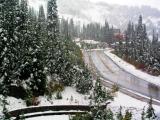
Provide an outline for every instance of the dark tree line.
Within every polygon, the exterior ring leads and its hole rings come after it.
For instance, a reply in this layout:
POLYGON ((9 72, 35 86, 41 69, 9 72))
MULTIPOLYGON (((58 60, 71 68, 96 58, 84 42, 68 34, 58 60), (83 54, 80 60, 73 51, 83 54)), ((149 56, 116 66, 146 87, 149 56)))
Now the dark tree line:
POLYGON ((104 22, 106 23, 103 25, 102 25, 98 23, 92 23, 85 25, 84 24, 81 32, 81 38, 84 39, 92 39, 97 41, 106 42, 109 44, 112 44, 114 39, 114 28, 109 26, 108 22, 104 22))
POLYGON ((158 40, 158 36, 153 30, 153 39, 151 40, 149 40, 146 29, 146 25, 144 23, 143 25, 142 16, 140 16, 137 25, 132 24, 134 23, 129 22, 128 27, 125 33, 125 41, 119 41, 116 45, 115 47, 116 53, 118 56, 122 57, 129 62, 133 64, 138 68, 148 72, 149 73, 155 75, 159 75, 160 73, 160 43, 158 40))
POLYGON ((104 26, 99 23, 95 23, 83 24, 83 25, 79 22, 77 23, 72 20, 74 19, 67 20, 63 18, 60 21, 60 31, 63 35, 68 36, 69 36, 73 39, 79 37, 77 38, 81 38, 82 40, 86 39, 90 40, 94 40, 104 42, 106 42, 111 45, 114 41, 114 36, 115 30, 114 28, 109 26, 108 22, 105 22, 104 26))
POLYGON ((60 21, 60 32, 63 36, 67 36, 72 38, 73 39, 76 37, 80 37, 80 33, 81 29, 80 22, 77 23, 72 20, 74 19, 67 20, 63 18, 61 18, 60 21))
POLYGON ((92 88, 92 78, 89 72, 82 59, 82 54, 78 46, 73 43, 70 37, 65 34, 60 32, 59 21, 56 0, 49 0, 47 7, 47 16, 45 15, 43 6, 40 6, 38 14, 34 9, 28 6, 27 0, 2 0, 0 3, 0 86, 6 86, 4 87, 0 87, 0 94, 4 94, 7 89, 7 94, 16 97, 25 98, 31 94, 35 96, 44 95, 48 88, 49 81, 54 81, 65 86, 76 86, 77 90, 82 93, 85 93, 92 88), (49 75, 51 79, 47 79, 49 75))

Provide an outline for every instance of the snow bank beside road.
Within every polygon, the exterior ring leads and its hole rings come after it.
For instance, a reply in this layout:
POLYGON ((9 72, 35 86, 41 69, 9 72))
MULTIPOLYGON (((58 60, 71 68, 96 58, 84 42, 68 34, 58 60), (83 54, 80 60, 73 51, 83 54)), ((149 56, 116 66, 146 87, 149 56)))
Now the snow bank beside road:
POLYGON ((160 76, 156 77, 158 76, 153 76, 146 73, 142 71, 137 69, 132 65, 126 62, 117 56, 111 53, 112 50, 111 49, 107 49, 104 53, 111 59, 121 68, 130 73, 140 78, 149 82, 157 85, 160 86, 160 76))
MULTIPOLYGON (((148 106, 148 104, 146 103, 141 101, 126 95, 122 93, 118 92, 114 99, 114 101, 109 105, 114 112, 116 113, 121 105, 122 109, 122 111, 124 114, 126 109, 127 109, 131 111, 133 115, 133 120, 140 120, 141 118, 141 114, 143 110, 144 106, 146 110, 148 106)), ((160 117, 160 107, 156 105, 153 105, 153 106, 155 110, 156 115, 159 117, 160 117)))

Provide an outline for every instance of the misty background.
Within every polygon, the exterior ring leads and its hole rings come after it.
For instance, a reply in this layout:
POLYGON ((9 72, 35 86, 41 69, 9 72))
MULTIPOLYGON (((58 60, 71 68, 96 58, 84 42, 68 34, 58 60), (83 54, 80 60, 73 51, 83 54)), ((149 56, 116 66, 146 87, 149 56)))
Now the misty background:
MULTIPOLYGON (((143 3, 141 2, 146 0, 142 0, 138 2, 133 5, 121 5, 124 3, 116 4, 110 4, 103 1, 105 0, 100 0, 99 2, 96 0, 57 0, 59 15, 60 18, 70 19, 73 18, 74 20, 75 21, 83 23, 97 22, 103 24, 104 24, 105 21, 108 21, 110 25, 112 25, 116 28, 120 28, 122 31, 126 29, 127 25, 128 22, 131 21, 135 24, 137 20, 139 15, 142 15, 144 20, 143 19, 144 22, 147 26, 147 31, 150 37, 152 34, 153 28, 160 36, 160 8, 159 10, 157 6, 154 5, 157 3, 152 0, 152 2, 152 4, 149 7, 147 3, 146 3, 142 4, 143 3), (140 5, 138 4, 139 2, 140 4, 140 5)), ((36 9, 38 9, 39 5, 44 5, 46 9, 47 4, 46 0, 29 0, 29 4, 35 8, 36 9)), ((151 0, 150 2, 147 2, 151 4, 151 0)), ((121 0, 123 1, 125 0, 121 0)))

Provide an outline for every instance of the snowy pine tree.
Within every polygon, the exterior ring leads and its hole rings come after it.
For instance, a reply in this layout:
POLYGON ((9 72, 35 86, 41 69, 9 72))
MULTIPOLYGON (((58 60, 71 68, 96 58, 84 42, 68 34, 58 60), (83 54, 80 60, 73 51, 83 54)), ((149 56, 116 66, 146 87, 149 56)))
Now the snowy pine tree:
POLYGON ((35 96, 43 95, 46 89, 46 74, 44 72, 45 65, 44 64, 44 59, 42 46, 43 46, 41 34, 38 33, 41 33, 41 30, 37 20, 36 13, 35 14, 34 10, 30 9, 28 19, 28 35, 29 41, 27 41, 31 44, 28 44, 28 52, 26 56, 26 62, 29 64, 26 67, 27 71, 26 72, 28 73, 30 81, 29 82, 31 83, 27 83, 31 90, 35 96))
POLYGON ((98 79, 95 84, 93 94, 93 101, 95 106, 94 107, 92 110, 92 114, 93 120, 114 120, 113 118, 113 114, 111 110, 109 109, 104 108, 100 105, 106 104, 107 101, 112 100, 113 100, 113 97, 111 97, 111 91, 109 95, 109 91, 107 95, 107 93, 105 89, 106 88, 103 88, 101 84, 99 79, 98 79))
POLYGON ((146 118, 150 119, 148 120, 152 120, 156 119, 156 117, 153 106, 152 105, 152 101, 153 103, 152 99, 152 97, 149 102, 148 107, 146 113, 146 118))
POLYGON ((46 20, 43 6, 40 6, 39 9, 38 17, 38 21, 41 25, 43 29, 45 28, 45 24, 46 20))
POLYGON ((133 113, 129 112, 129 110, 126 110, 125 116, 124 116, 123 120, 132 120, 132 114, 133 113))
POLYGON ((83 67, 82 70, 83 71, 77 71, 78 73, 78 75, 74 76, 77 78, 75 82, 76 82, 76 87, 77 91, 83 94, 89 92, 90 89, 91 91, 92 87, 92 77, 87 67, 83 67))
MULTIPOLYGON (((39 9, 38 15, 33 8, 29 8, 27 0, 5 0, 0 3, 0 66, 0 77, 3 83, 0 83, 0 86, 3 85, 7 88, 8 92, 7 94, 18 98, 25 98, 31 96, 36 96, 43 95, 46 90, 46 83, 50 81, 46 81, 46 76, 49 75, 51 76, 53 81, 57 81, 61 84, 68 86, 76 86, 78 92, 85 93, 92 89, 92 79, 89 71, 84 64, 82 57, 82 53, 79 47, 75 45, 69 36, 65 37, 59 37, 59 22, 57 12, 57 6, 55 0, 49 0, 47 10, 47 19, 46 21, 44 10, 42 6, 39 9)), ((72 20, 69 24, 67 21, 67 30, 70 26, 72 32, 68 30, 73 37, 77 34, 79 34, 74 32, 75 27, 72 20)), ((0 91, 3 95, 3 88, 0 91)))
POLYGON ((117 120, 123 120, 122 109, 121 105, 119 109, 119 110, 116 117, 117 117, 117 120))
POLYGON ((14 73, 16 65, 17 55, 17 40, 15 36, 14 37, 14 33, 16 26, 16 7, 17 7, 19 3, 15 0, 5 0, 1 5, 1 13, 2 11, 1 18, 1 36, 1 40, 0 45, 1 43, 0 63, 0 70, 1 68, 0 74, 1 74, 0 76, 2 79, 4 85, 9 89, 10 85, 15 83, 14 82, 13 80, 14 78, 14 73))
POLYGON ((134 65, 135 65, 136 68, 141 69, 153 75, 159 75, 160 73, 160 65, 159 48, 160 44, 158 41, 158 34, 157 36, 153 30, 153 38, 152 42, 149 40, 146 29, 146 25, 142 23, 144 22, 143 21, 141 14, 139 17, 138 24, 136 25, 132 24, 134 23, 129 22, 127 29, 125 32, 125 43, 124 45, 120 44, 119 43, 115 50, 117 55, 124 58, 126 61, 134 65))
POLYGON ((143 108, 141 115, 141 120, 145 120, 145 108, 143 108))
POLYGON ((97 79, 96 83, 95 83, 93 95, 94 97, 94 103, 97 104, 102 104, 106 102, 106 101, 113 100, 113 95, 112 97, 111 91, 106 91, 105 88, 103 88, 101 84, 99 79, 97 79))
POLYGON ((16 72, 15 76, 16 74, 16 78, 18 81, 16 82, 22 81, 19 84, 23 83, 23 77, 24 77, 22 73, 24 67, 25 57, 26 53, 28 52, 26 47, 28 47, 26 43, 27 43, 27 26, 28 14, 28 10, 27 6, 28 8, 27 1, 25 0, 21 0, 20 4, 16 12, 16 28, 14 32, 14 34, 17 40, 17 61, 16 72))
POLYGON ((58 20, 57 9, 56 0, 50 0, 48 1, 47 12, 47 31, 48 37, 46 49, 48 50, 47 53, 48 53, 47 58, 47 64, 48 70, 50 74, 52 77, 52 79, 57 79, 53 77, 55 76, 53 75, 55 75, 57 71, 58 73, 58 68, 59 60, 58 62, 60 56, 59 55, 61 51, 59 50, 60 42, 58 38, 59 34, 58 25, 58 20))

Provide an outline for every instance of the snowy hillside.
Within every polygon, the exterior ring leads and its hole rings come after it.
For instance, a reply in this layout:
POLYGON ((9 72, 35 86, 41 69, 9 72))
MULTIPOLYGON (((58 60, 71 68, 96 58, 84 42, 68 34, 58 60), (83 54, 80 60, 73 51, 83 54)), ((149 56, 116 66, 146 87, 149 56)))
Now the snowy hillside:
POLYGON ((89 1, 85 0, 70 0, 70 2, 69 2, 65 0, 58 0, 58 3, 59 15, 64 17, 69 18, 72 16, 75 19, 79 19, 80 21, 84 20, 86 23, 86 21, 91 22, 99 22, 104 23, 105 20, 109 21, 108 22, 116 27, 121 28, 124 30, 127 24, 126 23, 130 20, 134 21, 133 22, 137 21, 138 16, 141 14, 143 15, 144 20, 147 25, 148 32, 151 34, 153 28, 157 29, 157 33, 158 31, 160 34, 160 12, 158 9, 149 7, 149 6, 136 7, 132 7, 117 5, 112 5, 100 2, 97 4, 98 3, 93 3, 89 1))
MULTIPOLYGON (((120 92, 116 93, 115 96, 114 101, 108 106, 114 111, 115 115, 117 113, 120 106, 122 106, 122 111, 124 115, 126 109, 129 109, 133 114, 133 120, 139 120, 141 117, 141 113, 144 106, 147 107, 147 103, 139 101, 140 100, 135 99, 124 94, 120 92), (127 100, 129 101, 126 101, 127 100)), ((80 94, 75 91, 76 90, 70 87, 66 87, 62 94, 63 98, 62 100, 57 100, 53 99, 49 101, 48 101, 46 97, 39 97, 40 105, 38 106, 42 106, 59 105, 76 105, 80 104, 81 105, 85 105, 89 104, 90 99, 89 101, 87 98, 87 96, 83 95, 80 94), (73 100, 71 100, 72 98, 73 96, 73 100)), ((7 107, 9 111, 24 108, 26 108, 26 106, 23 100, 14 98, 12 97, 8 97, 7 100, 9 104, 7 107)), ((43 119, 52 120, 69 120, 69 117, 66 115, 62 115, 64 116, 52 116, 44 117, 44 116, 33 118, 25 119, 28 120, 35 120, 39 119, 39 120, 43 119)), ((158 116, 160 115, 159 112, 160 114, 159 106, 154 105, 154 107, 155 111, 158 116)), ((108 89, 107 87, 106 89, 108 89)), ((1 112, 1 108, 0 110, 1 112)))

